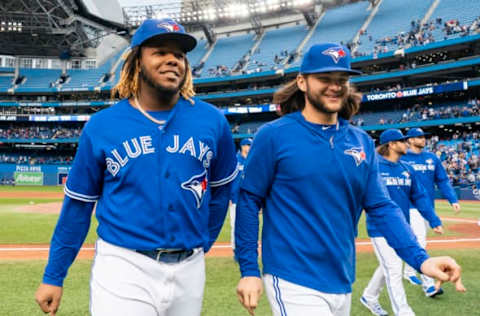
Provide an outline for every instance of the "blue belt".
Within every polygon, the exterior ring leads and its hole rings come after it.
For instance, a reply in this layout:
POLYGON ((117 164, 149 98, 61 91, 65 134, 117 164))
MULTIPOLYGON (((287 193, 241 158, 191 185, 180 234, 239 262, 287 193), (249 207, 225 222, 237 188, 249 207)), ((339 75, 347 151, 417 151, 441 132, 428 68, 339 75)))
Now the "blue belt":
POLYGON ((136 252, 144 255, 156 261, 167 263, 175 263, 180 262, 186 259, 191 256, 194 252, 194 250, 162 249, 156 249, 154 250, 135 250, 136 252))

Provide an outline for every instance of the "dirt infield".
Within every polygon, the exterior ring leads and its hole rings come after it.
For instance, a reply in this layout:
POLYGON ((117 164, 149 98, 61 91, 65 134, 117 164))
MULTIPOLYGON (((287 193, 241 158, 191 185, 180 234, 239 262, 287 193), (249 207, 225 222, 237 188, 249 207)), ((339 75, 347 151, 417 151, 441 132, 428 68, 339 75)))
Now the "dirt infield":
POLYGON ((65 193, 61 192, 49 192, 27 191, 19 191, 17 192, 0 192, 0 198, 8 198, 27 199, 31 198, 32 199, 63 199, 65 193))
MULTIPOLYGON (((449 230, 457 232, 462 237, 433 237, 428 239, 427 249, 480 249, 480 227, 475 219, 470 219, 454 217, 442 217, 443 222, 454 222, 455 224, 449 226, 449 230)), ((0 245, 0 260, 19 260, 48 259, 49 244, 11 245, 0 245)), ((62 199, 64 194, 60 192, 26 192, 0 192, 0 198, 33 198, 40 199, 44 198, 57 199, 62 199)), ((15 210, 19 212, 44 213, 59 213, 63 202, 53 202, 51 203, 42 203, 19 206, 15 210)), ((232 257, 233 253, 229 243, 216 243, 207 255, 207 257, 232 257)), ((373 249, 370 240, 356 240, 356 246, 357 252, 371 252, 373 249)), ((89 259, 93 258, 94 250, 94 245, 85 245, 81 250, 78 256, 81 259, 89 259)))

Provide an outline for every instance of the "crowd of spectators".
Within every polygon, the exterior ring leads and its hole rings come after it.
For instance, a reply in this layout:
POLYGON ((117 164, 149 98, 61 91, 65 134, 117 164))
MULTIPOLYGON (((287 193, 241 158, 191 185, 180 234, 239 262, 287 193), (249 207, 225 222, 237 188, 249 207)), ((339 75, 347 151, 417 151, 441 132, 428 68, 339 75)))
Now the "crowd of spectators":
POLYGON ((473 186, 480 187, 480 133, 476 131, 474 132, 455 133, 449 140, 440 140, 438 136, 432 136, 427 142, 427 149, 435 153, 440 159, 451 181, 454 186, 467 187, 473 186))
POLYGON ((24 155, 4 154, 0 154, 0 163, 5 163, 21 165, 31 165, 54 164, 65 164, 67 165, 72 163, 74 157, 70 155, 61 156, 55 155, 46 156, 44 155, 24 155))
POLYGON ((406 32, 404 31, 398 33, 392 36, 388 36, 378 39, 373 38, 368 32, 367 30, 361 30, 359 41, 355 44, 361 45, 362 41, 368 40, 370 42, 376 42, 372 52, 364 52, 356 51, 353 53, 354 57, 369 55, 373 53, 374 56, 380 53, 384 53, 393 49, 406 48, 413 46, 425 45, 439 40, 434 37, 434 32, 440 29, 443 35, 442 40, 446 40, 454 35, 459 36, 468 36, 468 35, 480 33, 480 15, 472 23, 463 25, 456 19, 443 20, 441 17, 428 21, 422 25, 420 20, 412 20, 410 26, 410 30, 406 32))
POLYGON ((0 138, 11 139, 51 139, 74 138, 79 137, 81 133, 82 127, 72 127, 68 128, 62 127, 35 126, 21 127, 15 125, 11 125, 6 128, 0 127, 0 138))
MULTIPOLYGON (((388 124, 392 124, 416 121, 423 121, 440 119, 457 118, 475 116, 480 116, 480 100, 474 99, 465 104, 442 106, 435 107, 431 104, 425 106, 418 104, 405 110, 401 115, 396 115, 396 113, 391 111, 387 112, 374 123, 370 122, 367 123, 368 125, 375 124, 383 125, 388 124)), ((356 126, 362 126, 366 125, 366 118, 360 114, 352 119, 351 123, 356 126)))

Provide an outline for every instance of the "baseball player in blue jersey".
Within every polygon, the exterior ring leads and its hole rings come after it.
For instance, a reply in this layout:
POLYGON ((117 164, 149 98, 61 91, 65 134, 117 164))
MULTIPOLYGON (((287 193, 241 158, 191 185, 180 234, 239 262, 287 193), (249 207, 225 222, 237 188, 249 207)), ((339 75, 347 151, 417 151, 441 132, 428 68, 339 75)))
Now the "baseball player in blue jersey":
MULTIPOLYGON (((236 206, 238 199, 239 192, 240 186, 240 182, 243 172, 244 165, 250 149, 250 147, 253 141, 251 138, 245 138, 240 141, 240 149, 237 154, 237 164, 238 174, 236 178, 232 183, 231 194, 229 209, 231 229, 231 246, 235 254, 235 222, 236 206)), ((236 255, 233 256, 237 262, 236 255)))
MULTIPOLYGON (((435 183, 443 194, 451 204, 453 209, 456 214, 460 211, 460 206, 455 192, 443 167, 439 158, 433 153, 423 150, 426 144, 426 133, 420 128, 412 128, 407 133, 410 150, 401 159, 411 165, 416 172, 420 181, 425 188, 427 192, 432 208, 434 208, 435 192, 435 183)), ((405 264, 404 276, 409 282, 415 285, 422 285, 425 295, 432 298, 439 294, 443 293, 442 289, 435 289, 434 284, 434 280, 420 273, 421 281, 417 278, 415 270, 409 266, 405 264)), ((425 248, 426 244, 427 225, 424 219, 417 209, 412 207, 410 211, 410 224, 415 235, 420 245, 425 248)))
MULTIPOLYGON (((409 222, 409 216, 410 204, 414 204, 424 217, 428 219, 431 227, 438 233, 443 233, 440 219, 436 215, 424 189, 411 166, 398 160, 407 153, 408 146, 406 142, 407 138, 397 129, 390 129, 383 132, 380 136, 380 145, 377 149, 379 156, 379 172, 392 200, 399 206, 407 222, 409 222)), ((408 304, 402 281, 402 260, 388 244, 380 231, 367 212, 367 231, 371 238, 375 253, 380 264, 377 268, 364 291, 360 301, 366 307, 375 315, 384 316, 388 313, 381 307, 378 301, 382 288, 386 285, 394 315, 411 316, 415 314, 408 304)))
POLYGON ((372 221, 399 256, 417 269, 440 280, 456 282, 457 290, 462 290, 459 267, 451 257, 430 258, 418 244, 401 210, 390 198, 380 176, 373 140, 363 131, 349 124, 348 119, 357 112, 361 98, 349 85, 349 75, 357 73, 350 68, 350 52, 339 44, 324 43, 312 46, 304 56, 298 76, 274 95, 274 103, 280 104, 283 117, 264 125, 256 134, 244 169, 236 215, 236 249, 242 277, 237 287, 238 298, 245 308, 253 315, 263 288, 259 270, 257 246, 259 224, 258 211, 263 206, 262 254, 263 276, 267 295, 274 315, 350 315, 352 285, 355 277, 355 237, 362 208, 368 212, 372 221))
POLYGON ((203 253, 209 250, 218 235, 226 215, 230 192, 230 183, 237 174, 234 146, 228 122, 218 109, 194 97, 191 71, 185 54, 196 46, 196 39, 185 32, 183 27, 170 19, 157 20, 151 19, 143 22, 133 36, 130 51, 125 61, 119 82, 112 92, 123 98, 120 102, 92 116, 83 129, 77 153, 65 187, 65 197, 61 214, 52 238, 49 258, 41 284, 36 292, 36 300, 43 311, 55 315, 61 298, 63 281, 86 236, 95 202, 98 222, 98 238, 90 282, 91 298, 90 311, 92 315, 160 315, 171 316, 200 315, 205 277, 203 253))

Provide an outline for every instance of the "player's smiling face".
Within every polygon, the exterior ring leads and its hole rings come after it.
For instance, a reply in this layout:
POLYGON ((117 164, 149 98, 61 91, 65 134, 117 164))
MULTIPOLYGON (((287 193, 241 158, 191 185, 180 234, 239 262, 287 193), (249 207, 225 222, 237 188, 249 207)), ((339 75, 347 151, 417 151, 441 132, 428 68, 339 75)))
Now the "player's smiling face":
POLYGON ((177 43, 173 41, 159 41, 155 39, 152 39, 145 44, 142 48, 140 65, 141 69, 141 77, 147 84, 159 90, 165 90, 165 92, 178 92, 182 85, 185 79, 186 65, 185 53, 182 51, 177 43))
POLYGON ((303 87, 299 84, 300 89, 305 92, 308 100, 317 110, 327 113, 335 113, 340 111, 344 104, 347 95, 349 75, 343 72, 334 72, 330 73, 319 73, 303 76, 303 87))

